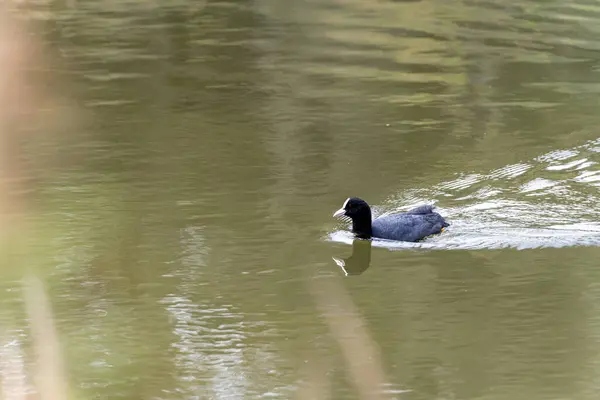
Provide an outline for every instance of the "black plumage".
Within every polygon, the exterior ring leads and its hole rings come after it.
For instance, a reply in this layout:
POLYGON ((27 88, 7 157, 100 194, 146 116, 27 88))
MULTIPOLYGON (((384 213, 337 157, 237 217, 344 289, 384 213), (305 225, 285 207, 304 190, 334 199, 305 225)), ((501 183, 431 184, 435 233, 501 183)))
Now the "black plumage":
POLYGON ((372 237, 400 241, 415 242, 431 235, 441 233, 443 229, 449 225, 439 213, 433 211, 433 206, 429 205, 420 206, 404 213, 383 216, 372 220, 371 210, 368 204, 364 200, 354 197, 347 199, 341 209, 335 212, 333 217, 349 217, 352 221, 352 230, 359 238, 370 238, 372 237))

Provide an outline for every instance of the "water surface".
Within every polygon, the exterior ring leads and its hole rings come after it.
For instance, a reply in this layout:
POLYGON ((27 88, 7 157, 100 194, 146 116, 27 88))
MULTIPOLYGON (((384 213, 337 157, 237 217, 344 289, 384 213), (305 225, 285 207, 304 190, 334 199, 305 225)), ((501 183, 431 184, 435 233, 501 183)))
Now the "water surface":
MULTIPOLYGON (((58 162, 38 170, 28 261, 43 270, 74 397, 124 399, 382 398, 423 399, 596 399, 600 340, 599 218, 600 146, 598 131, 600 6, 593 2, 385 1, 309 1, 289 3, 259 0, 251 2, 65 2, 34 8, 41 38, 56 56, 54 72, 81 118, 71 134, 31 149, 31 159, 59 153, 58 162), (362 196, 382 215, 426 202, 435 204, 452 224, 445 233, 418 244, 354 242, 346 226, 330 217, 348 196, 362 196)), ((3 281, 2 376, 27 379, 32 361, 19 281, 13 276, 3 281), (20 360, 23 369, 9 369, 7 360, 20 360)))

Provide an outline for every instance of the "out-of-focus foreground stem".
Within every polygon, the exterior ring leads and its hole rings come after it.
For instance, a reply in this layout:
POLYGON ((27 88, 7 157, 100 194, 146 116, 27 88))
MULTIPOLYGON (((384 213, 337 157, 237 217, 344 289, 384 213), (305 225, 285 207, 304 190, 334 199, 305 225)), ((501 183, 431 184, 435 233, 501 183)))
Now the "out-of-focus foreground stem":
MULTIPOLYGON (((28 250, 20 247, 25 238, 30 238, 36 232, 26 230, 27 215, 32 212, 28 202, 28 193, 31 193, 33 182, 24 162, 23 145, 26 141, 35 140, 39 126, 43 125, 38 121, 42 89, 30 75, 32 68, 39 68, 43 61, 34 35, 30 35, 25 23, 15 18, 5 3, 0 5, 0 240, 1 258, 0 273, 22 273, 24 300, 36 357, 32 367, 27 373, 37 392, 35 397, 43 399, 67 399, 67 383, 62 363, 62 356, 49 300, 45 292, 43 280, 35 274, 35 267, 27 264, 33 257, 24 258, 28 250)), ((24 387, 2 387, 5 399, 25 399, 29 390, 24 387)), ((5 386, 10 382, 24 382, 12 379, 2 379, 5 386)), ((6 360, 12 363, 22 364, 24 360, 6 360)))
MULTIPOLYGON (((314 297, 316 304, 329 328, 332 338, 338 343, 345 361, 348 377, 355 389, 360 399, 378 400, 386 398, 383 389, 387 381, 378 347, 369 332, 363 318, 357 310, 352 299, 343 286, 336 278, 311 280, 310 290, 314 297)), ((314 385, 319 383, 314 381, 314 385)))

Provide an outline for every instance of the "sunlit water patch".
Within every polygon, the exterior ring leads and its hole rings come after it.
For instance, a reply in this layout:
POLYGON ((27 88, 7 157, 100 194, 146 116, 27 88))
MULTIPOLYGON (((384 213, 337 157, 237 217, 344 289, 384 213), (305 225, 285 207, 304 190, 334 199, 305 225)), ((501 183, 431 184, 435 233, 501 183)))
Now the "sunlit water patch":
POLYGON ((169 317, 174 340, 171 346, 174 363, 174 374, 179 386, 169 395, 184 395, 188 398, 212 398, 216 399, 269 397, 274 398, 289 398, 294 386, 273 387, 256 376, 268 376, 272 379, 280 379, 283 368, 272 341, 280 334, 267 323, 245 312, 233 301, 227 301, 220 289, 212 290, 220 275, 212 275, 206 261, 210 256, 211 250, 206 243, 204 227, 190 226, 180 230, 181 259, 168 265, 174 266, 165 277, 176 279, 178 283, 172 292, 159 301, 169 317), (198 289, 203 287, 204 300, 199 301, 198 289))
MULTIPOLYGON (((600 246, 600 217, 598 189, 600 178, 598 139, 571 149, 552 151, 528 161, 506 166, 487 173, 466 173, 451 181, 441 183, 430 188, 409 190, 402 192, 385 203, 384 207, 374 208, 375 216, 405 211, 419 204, 442 202, 437 209, 452 225, 440 235, 436 235, 418 243, 373 240, 373 246, 394 249, 474 249, 513 248, 520 249, 550 247, 585 246, 600 246)), ((347 229, 330 233, 328 240, 352 244, 354 237, 347 229)))

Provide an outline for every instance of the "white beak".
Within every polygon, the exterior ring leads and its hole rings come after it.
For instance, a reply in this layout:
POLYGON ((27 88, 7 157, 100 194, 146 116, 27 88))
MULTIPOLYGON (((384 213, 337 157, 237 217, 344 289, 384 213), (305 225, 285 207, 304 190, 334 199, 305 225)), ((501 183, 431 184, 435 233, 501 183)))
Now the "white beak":
POLYGON ((346 211, 344 210, 346 209, 342 208, 338 210, 333 214, 333 217, 340 218, 338 217, 344 216, 346 211))
POLYGON ((345 261, 341 259, 334 257, 332 257, 333 261, 342 269, 346 277, 347 275, 348 277, 348 273, 345 268, 345 261))

